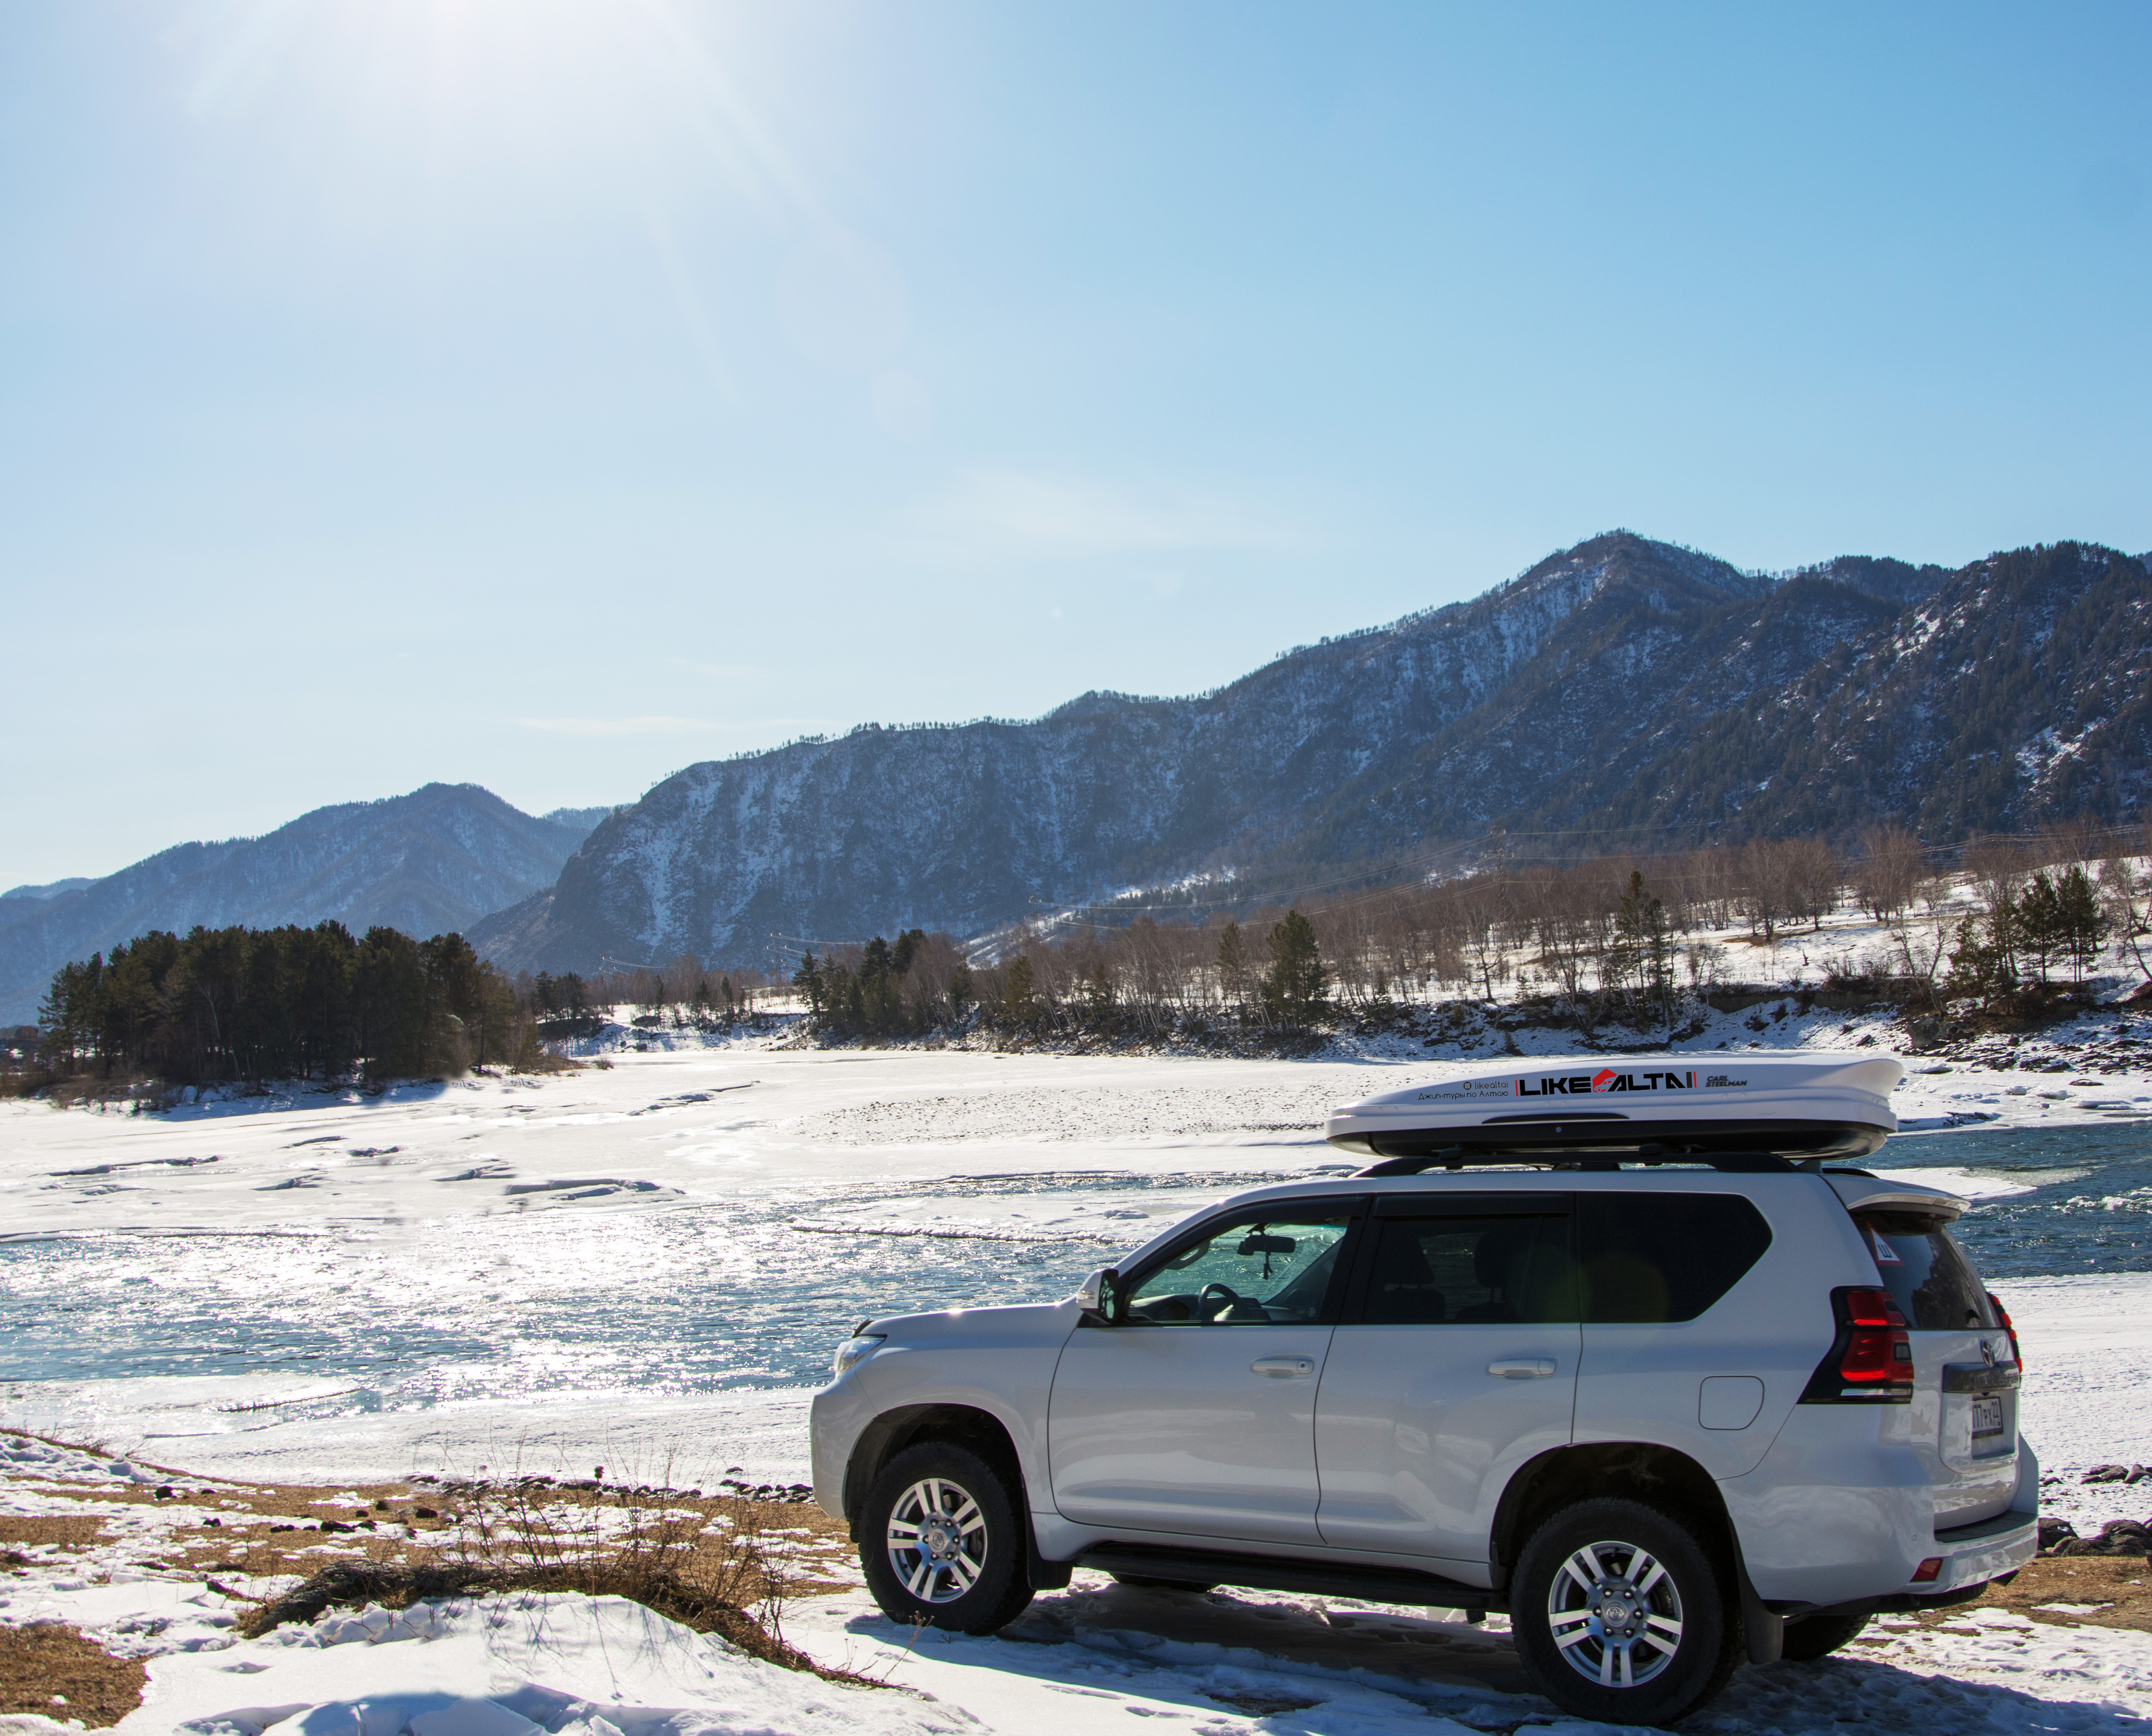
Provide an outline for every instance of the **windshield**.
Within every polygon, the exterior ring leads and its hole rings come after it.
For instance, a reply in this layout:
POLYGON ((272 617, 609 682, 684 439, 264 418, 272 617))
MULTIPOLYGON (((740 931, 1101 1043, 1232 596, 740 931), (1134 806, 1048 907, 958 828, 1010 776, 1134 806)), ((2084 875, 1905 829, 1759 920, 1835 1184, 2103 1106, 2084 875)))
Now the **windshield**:
POLYGON ((1855 1214, 1883 1282, 1912 1327, 1922 1330, 1984 1329, 1997 1326, 1982 1282, 1941 1219, 1911 1211, 1868 1211, 1855 1214))

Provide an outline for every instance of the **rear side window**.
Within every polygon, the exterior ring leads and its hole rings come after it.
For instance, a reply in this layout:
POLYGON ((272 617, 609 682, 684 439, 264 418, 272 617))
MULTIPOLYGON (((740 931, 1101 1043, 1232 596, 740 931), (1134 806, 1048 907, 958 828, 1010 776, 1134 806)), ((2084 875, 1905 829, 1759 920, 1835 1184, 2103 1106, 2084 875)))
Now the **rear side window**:
POLYGON ((1521 1215, 1382 1219, 1361 1319, 1367 1324, 1456 1325, 1527 1323, 1573 1321, 1576 1317, 1569 1274, 1567 1219, 1560 1216, 1521 1215))
POLYGON ((1738 1195, 1581 1192, 1576 1197, 1579 1272, 1584 1319, 1587 1323, 1677 1322, 1695 1319, 1718 1302, 1759 1259, 1773 1239, 1769 1226, 1752 1203, 1738 1195))
POLYGON ((1924 1330, 1978 1329, 1996 1327, 1982 1282, 1941 1220, 1923 1213, 1864 1211, 1855 1215, 1882 1280, 1913 1328, 1924 1330))

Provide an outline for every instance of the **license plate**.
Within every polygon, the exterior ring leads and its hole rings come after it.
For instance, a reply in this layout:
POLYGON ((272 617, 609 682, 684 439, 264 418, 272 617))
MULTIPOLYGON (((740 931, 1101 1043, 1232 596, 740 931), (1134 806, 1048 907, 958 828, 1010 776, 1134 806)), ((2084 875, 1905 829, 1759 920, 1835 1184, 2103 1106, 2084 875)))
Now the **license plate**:
POLYGON ((2006 1429, 2004 1400, 1998 1397, 1972 1399, 1971 1405, 1972 1437, 1976 1442, 2002 1434, 2006 1429))

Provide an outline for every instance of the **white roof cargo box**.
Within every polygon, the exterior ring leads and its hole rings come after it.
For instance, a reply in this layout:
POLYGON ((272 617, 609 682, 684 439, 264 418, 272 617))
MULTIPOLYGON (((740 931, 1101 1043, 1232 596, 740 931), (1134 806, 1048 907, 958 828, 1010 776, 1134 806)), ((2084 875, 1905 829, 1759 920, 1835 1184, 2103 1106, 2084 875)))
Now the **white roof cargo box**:
POLYGON ((1742 1153, 1809 1158, 1856 1158, 1876 1150, 1898 1127, 1887 1096, 1906 1075, 1896 1057, 1841 1052, 1782 1056, 1668 1055, 1520 1059, 1342 1106, 1329 1119, 1326 1137, 1340 1148, 1386 1159, 1474 1159, 1599 1153, 1650 1159, 1742 1153))

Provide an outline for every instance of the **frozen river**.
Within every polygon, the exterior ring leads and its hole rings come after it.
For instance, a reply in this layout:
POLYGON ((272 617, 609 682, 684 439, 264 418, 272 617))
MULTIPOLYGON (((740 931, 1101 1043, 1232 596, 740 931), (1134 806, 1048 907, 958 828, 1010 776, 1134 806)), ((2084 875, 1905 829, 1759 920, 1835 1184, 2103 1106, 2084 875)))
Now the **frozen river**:
MULTIPOLYGON (((1426 1061, 1286 1063, 733 1049, 645 1055, 543 1081, 477 1079, 389 1094, 258 1099, 143 1118, 0 1104, 0 1421, 109 1438, 173 1463, 330 1475, 514 1460, 548 1471, 607 1449, 617 1467, 664 1458, 699 1478, 740 1463, 762 1476, 800 1475, 799 1393, 821 1378, 831 1345, 862 1317, 933 1306, 1050 1298, 1196 1206, 1236 1187, 1347 1166, 1318 1135, 1331 1104, 1451 1070, 1426 1061)), ((1926 1170, 1982 1197, 1964 1233, 1990 1280, 2063 1323, 2106 1277, 2152 1270, 2152 1129, 2038 1102, 2000 1128, 1901 1140, 1875 1166, 1926 1170)), ((1901 1113, 1925 1108, 1914 1080, 1901 1113)))

